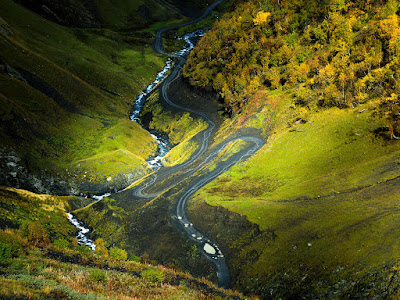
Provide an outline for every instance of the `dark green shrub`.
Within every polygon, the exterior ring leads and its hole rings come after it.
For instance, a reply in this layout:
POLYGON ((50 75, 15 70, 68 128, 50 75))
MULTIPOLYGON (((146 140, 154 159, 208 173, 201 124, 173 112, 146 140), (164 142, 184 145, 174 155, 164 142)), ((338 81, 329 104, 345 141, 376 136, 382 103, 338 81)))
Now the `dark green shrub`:
POLYGON ((50 241, 47 233, 45 229, 42 224, 38 221, 35 221, 29 225, 27 229, 28 233, 28 241, 32 244, 39 247, 44 247, 49 245, 50 241))
POLYGON ((96 239, 95 243, 96 247, 95 252, 96 254, 102 257, 108 257, 109 255, 108 249, 106 248, 105 241, 101 238, 97 239, 96 239))
POLYGON ((141 258, 133 254, 132 253, 129 257, 129 261, 132 261, 140 263, 141 262, 141 258))
POLYGON ((70 247, 70 242, 63 238, 58 238, 60 239, 55 240, 53 244, 57 247, 61 249, 66 249, 70 247))
POLYGON ((19 228, 20 232, 21 232, 21 236, 22 236, 26 238, 28 237, 28 229, 29 225, 33 222, 31 222, 27 220, 23 220, 19 228))
POLYGON ((3 264, 9 262, 12 256, 11 251, 12 250, 10 245, 6 243, 0 242, 0 264, 3 264))
POLYGON ((140 273, 141 277, 151 281, 152 282, 158 282, 160 283, 164 281, 165 277, 165 275, 163 271, 161 270, 150 268, 145 270, 140 273))
POLYGON ((147 264, 148 262, 149 264, 150 259, 149 254, 145 252, 145 253, 142 254, 140 258, 141 259, 141 263, 147 264))
POLYGON ((106 279, 106 275, 105 272, 99 269, 92 269, 90 273, 90 278, 91 280, 99 282, 100 281, 104 281, 106 279))
POLYGON ((127 260, 127 252, 124 250, 117 247, 111 247, 109 251, 109 256, 117 260, 121 260, 123 261, 127 260))
POLYGON ((83 255, 88 255, 90 252, 91 251, 89 247, 85 245, 81 244, 79 244, 76 248, 77 251, 83 255))
POLYGON ((11 258, 13 257, 17 257, 26 253, 24 247, 28 243, 24 239, 12 232, 8 232, 0 231, 0 244, 4 244, 0 247, 0 256, 7 257, 8 257, 8 251, 10 251, 11 258))

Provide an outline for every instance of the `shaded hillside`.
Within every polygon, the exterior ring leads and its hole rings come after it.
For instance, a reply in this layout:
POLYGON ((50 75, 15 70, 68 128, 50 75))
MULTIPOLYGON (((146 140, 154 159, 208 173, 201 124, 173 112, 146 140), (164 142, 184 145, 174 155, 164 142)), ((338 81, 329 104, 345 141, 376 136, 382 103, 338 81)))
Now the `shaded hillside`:
POLYGON ((156 142, 140 126, 127 119, 135 97, 155 76, 164 64, 164 58, 153 53, 150 33, 119 33, 106 29, 81 29, 64 27, 44 19, 9 0, 0 3, 0 80, 1 123, 0 130, 1 184, 23 187, 38 191, 49 191, 61 193, 91 192, 120 188, 149 170, 145 161, 156 149, 156 142))
POLYGON ((151 46, 154 30, 170 22, 181 22, 187 19, 183 14, 196 13, 206 2, 191 1, 187 2, 121 1, 117 3, 106 1, 41 1, 25 0, 17 1, 5 0, 0 3, 0 99, 1 106, 0 135, 0 165, 3 171, 0 175, 0 183, 42 192, 75 194, 80 192, 95 193, 120 189, 150 170, 145 160, 156 151, 156 144, 153 138, 138 125, 128 120, 133 101, 143 88, 153 80, 158 71, 162 69, 166 58, 154 53, 151 46), (21 3, 35 12, 29 11, 21 3))
POLYGON ((167 21, 176 18, 181 18, 184 16, 191 17, 195 16, 206 6, 214 1, 204 1, 194 0, 182 1, 178 0, 164 1, 152 0, 148 1, 138 0, 120 0, 116 1, 104 0, 99 1, 85 0, 66 0, 62 1, 40 0, 14 0, 42 16, 61 25, 84 28, 96 28, 103 27, 124 28, 128 27, 133 28, 142 28, 147 27, 153 23, 167 21))
POLYGON ((15 2, 20 4, 42 16, 52 21, 61 25, 85 28, 97 28, 101 26, 97 5, 94 1, 87 1, 87 2, 71 0, 67 1, 54 1, 44 0, 40 1, 36 0, 15 0, 15 2))

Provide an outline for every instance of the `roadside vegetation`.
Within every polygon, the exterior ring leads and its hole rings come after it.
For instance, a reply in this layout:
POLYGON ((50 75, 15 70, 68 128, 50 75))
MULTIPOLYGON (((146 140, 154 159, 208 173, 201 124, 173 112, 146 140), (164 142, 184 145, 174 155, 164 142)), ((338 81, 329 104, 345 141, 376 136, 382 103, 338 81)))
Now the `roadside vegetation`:
POLYGON ((193 137, 198 133, 207 128, 207 123, 202 119, 198 117, 194 118, 187 112, 180 112, 173 110, 169 110, 162 106, 159 97, 159 92, 157 91, 149 96, 141 112, 141 122, 143 125, 151 130, 156 130, 165 134, 168 136, 169 141, 173 147, 169 153, 166 156, 163 161, 166 166, 171 166, 177 164, 182 163, 188 159, 198 147, 198 142, 193 137))

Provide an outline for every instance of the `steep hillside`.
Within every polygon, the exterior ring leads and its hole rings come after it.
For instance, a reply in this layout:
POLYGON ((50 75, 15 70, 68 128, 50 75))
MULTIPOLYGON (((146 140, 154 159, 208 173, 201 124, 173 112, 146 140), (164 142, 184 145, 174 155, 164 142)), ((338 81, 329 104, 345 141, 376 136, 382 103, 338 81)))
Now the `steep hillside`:
POLYGON ((75 29, 61 26, 44 19, 9 0, 0 2, 0 115, 1 183, 10 186, 20 186, 43 192, 48 191, 63 193, 82 191, 96 191, 113 188, 120 188, 149 170, 145 161, 156 149, 156 142, 139 125, 128 120, 128 116, 135 98, 163 67, 165 58, 155 55, 150 44, 149 33, 136 34, 115 32, 108 29, 75 29))
POLYGON ((184 72, 191 84, 218 92, 231 119, 226 119, 214 139, 218 142, 231 135, 234 129, 243 131, 256 129, 267 141, 264 147, 248 160, 235 166, 196 194, 188 204, 192 222, 217 241, 228 256, 236 287, 246 293, 255 293, 264 298, 360 298, 371 297, 396 299, 398 294, 399 233, 397 229, 400 219, 398 202, 400 178, 399 159, 399 63, 399 3, 395 1, 267 1, 238 1, 235 10, 225 15, 202 40, 190 56, 184 72))
MULTIPOLYGON (((160 95, 173 94, 186 105, 193 98, 192 109, 212 116, 208 127, 218 127, 209 143, 194 134, 208 125, 189 114, 177 113, 153 93, 143 111, 142 122, 151 128, 169 133, 173 144, 182 143, 166 159, 174 167, 146 176, 149 171, 145 159, 155 152, 156 146, 149 133, 127 119, 133 99, 163 66, 165 58, 153 53, 151 45, 155 29, 185 20, 182 14, 190 15, 187 6, 203 7, 203 1, 65 1, 65 7, 54 1, 18 1, 35 10, 37 14, 10 0, 1 0, 0 9, 0 184, 59 193, 93 192, 119 188, 142 177, 126 190, 89 205, 85 199, 45 196, 8 188, 0 189, 0 226, 14 229, 0 232, 1 296, 10 297, 10 290, 20 290, 20 297, 77 297, 87 293, 112 297, 195 298, 241 297, 172 270, 154 266, 158 261, 215 281, 215 272, 207 261, 221 258, 201 255, 210 238, 220 247, 229 267, 233 287, 248 295, 257 295, 264 299, 399 298, 400 270, 399 194, 400 180, 400 100, 400 3, 394 0, 345 1, 341 0, 311 1, 299 0, 237 1, 200 41, 183 70, 184 80, 174 79, 160 95), (92 228, 99 249, 94 253, 72 241, 73 229, 65 217, 65 210, 72 210, 92 228), (240 134, 257 140, 260 150, 247 160, 234 166, 197 192, 196 188, 243 155, 250 141, 235 141, 240 134), (205 151, 194 163, 181 169, 175 166, 190 157, 201 141, 205 151), (176 208, 183 198, 192 193, 187 209, 190 221, 184 224, 176 208), (190 234, 178 228, 194 225, 203 235, 190 234), (152 281, 150 293, 139 277, 152 281), (217 113, 216 93, 225 113, 217 113), (125 262, 128 252, 132 260, 146 263, 125 262), (201 99, 212 94, 206 102, 201 99)), ((184 29, 167 32, 171 50, 178 46, 173 38, 184 29)), ((190 28, 210 24, 218 15, 212 17, 190 28)))
POLYGON ((241 294, 217 288, 208 281, 196 279, 189 275, 160 265, 153 261, 149 261, 148 255, 144 254, 140 258, 130 253, 127 261, 128 254, 125 250, 115 247, 106 248, 103 240, 96 240, 96 251, 92 251, 86 246, 77 244, 76 239, 70 238, 75 229, 67 220, 66 211, 86 205, 88 200, 76 197, 59 197, 35 194, 24 190, 0 187, 0 298, 5 299, 114 299, 118 298, 131 299, 244 299, 241 294))
MULTIPOLYGON (((192 10, 191 15, 197 14, 192 5, 203 6, 205 1, 174 1, 170 3, 146 1, 62 1, 6 1, 0 1, 0 110, 1 184, 49 193, 72 194, 120 189, 149 171, 145 159, 155 152, 156 145, 149 133, 127 118, 134 98, 162 67, 166 58, 155 54, 150 45, 155 29, 165 25, 164 21, 175 23, 185 20, 179 12, 192 10), (158 15, 153 19, 147 17, 149 13, 158 15), (144 24, 153 24, 152 28, 143 28, 144 24), (180 18, 171 22, 171 15, 180 18)), ((145 228, 133 226, 136 214, 129 215, 138 204, 129 200, 126 210, 114 205, 115 200, 109 198, 93 203, 87 198, 51 196, 8 187, 0 187, 0 298, 67 299, 117 298, 148 299, 242 299, 242 294, 218 288, 204 278, 199 280, 178 270, 186 267, 182 260, 198 269, 200 275, 214 273, 205 258, 201 257, 199 249, 173 228, 165 226, 160 232, 165 238, 152 240, 137 245, 135 236, 128 240, 121 233, 139 231, 144 235, 149 232, 145 228), (66 219, 66 211, 72 211, 90 221, 95 237, 105 237, 95 240, 96 251, 91 251, 75 239, 76 230, 66 219), (160 257, 171 263, 169 269, 160 265, 145 250, 155 244, 160 257), (173 256, 186 256, 178 257, 174 265, 173 256), (96 222, 105 217, 106 222, 96 222)), ((158 93, 154 93, 143 113, 152 117, 149 127, 169 133, 172 144, 186 142, 168 157, 168 164, 177 164, 188 158, 197 146, 191 140, 196 133, 207 126, 203 121, 175 111, 165 111, 158 102, 158 93)), ((164 198, 161 203, 165 207, 157 215, 157 208, 146 209, 147 222, 154 222, 151 227, 165 223, 166 214, 173 203, 164 198)))
POLYGON ((185 17, 192 17, 198 15, 203 8, 214 1, 208 1, 191 0, 183 1, 177 0, 165 1, 149 0, 145 1, 141 0, 119 0, 115 1, 105 0, 99 0, 95 1, 89 0, 65 0, 61 2, 48 0, 15 0, 15 2, 23 5, 31 10, 48 19, 59 24, 68 26, 84 28, 96 28, 103 27, 139 29, 146 28, 157 22, 164 22, 185 17))
POLYGON ((265 3, 254 1, 238 2, 237 8, 216 24, 214 28, 199 44, 185 67, 184 73, 193 85, 203 87, 211 87, 217 91, 224 100, 227 112, 239 112, 260 85, 272 90, 282 87, 286 89, 294 89, 298 105, 326 107, 336 106, 342 108, 373 102, 380 108, 379 112, 386 113, 390 123, 395 131, 397 124, 396 114, 398 110, 396 103, 399 86, 398 82, 399 44, 399 5, 397 1, 388 1, 348 2, 337 0, 319 2, 315 1, 269 2, 265 3))

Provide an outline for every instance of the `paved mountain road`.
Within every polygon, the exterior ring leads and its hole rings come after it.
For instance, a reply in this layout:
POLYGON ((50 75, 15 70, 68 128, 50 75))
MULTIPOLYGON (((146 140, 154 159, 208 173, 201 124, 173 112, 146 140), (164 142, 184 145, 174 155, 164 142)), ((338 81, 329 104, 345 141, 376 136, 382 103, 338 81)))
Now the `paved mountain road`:
POLYGON ((157 52, 168 55, 175 58, 176 62, 170 74, 162 83, 160 87, 160 94, 163 100, 170 106, 183 111, 189 112, 202 118, 208 123, 208 127, 196 136, 199 141, 199 147, 195 152, 185 163, 175 166, 162 168, 154 172, 141 181, 140 185, 130 190, 132 198, 144 198, 146 199, 153 198, 185 179, 191 177, 204 166, 216 159, 219 153, 230 143, 236 140, 243 140, 247 142, 247 147, 229 157, 228 159, 222 162, 218 162, 217 167, 205 174, 195 174, 196 178, 190 181, 184 192, 178 200, 175 217, 187 236, 189 238, 198 244, 206 258, 216 267, 219 286, 226 288, 230 287, 230 274, 223 254, 217 245, 206 236, 195 228, 186 215, 185 208, 186 201, 198 190, 224 172, 233 165, 239 161, 249 157, 259 149, 261 148, 264 143, 262 139, 252 136, 240 136, 225 141, 209 149, 209 142, 211 135, 217 126, 212 119, 204 113, 176 104, 169 98, 168 89, 171 82, 178 78, 186 59, 176 54, 169 54, 164 52, 162 45, 162 34, 169 30, 195 23, 207 17, 215 7, 224 0, 219 0, 211 5, 201 16, 196 19, 182 25, 167 27, 157 31, 154 43, 154 48, 157 52), (166 184, 160 183, 164 179, 169 179, 166 184))

